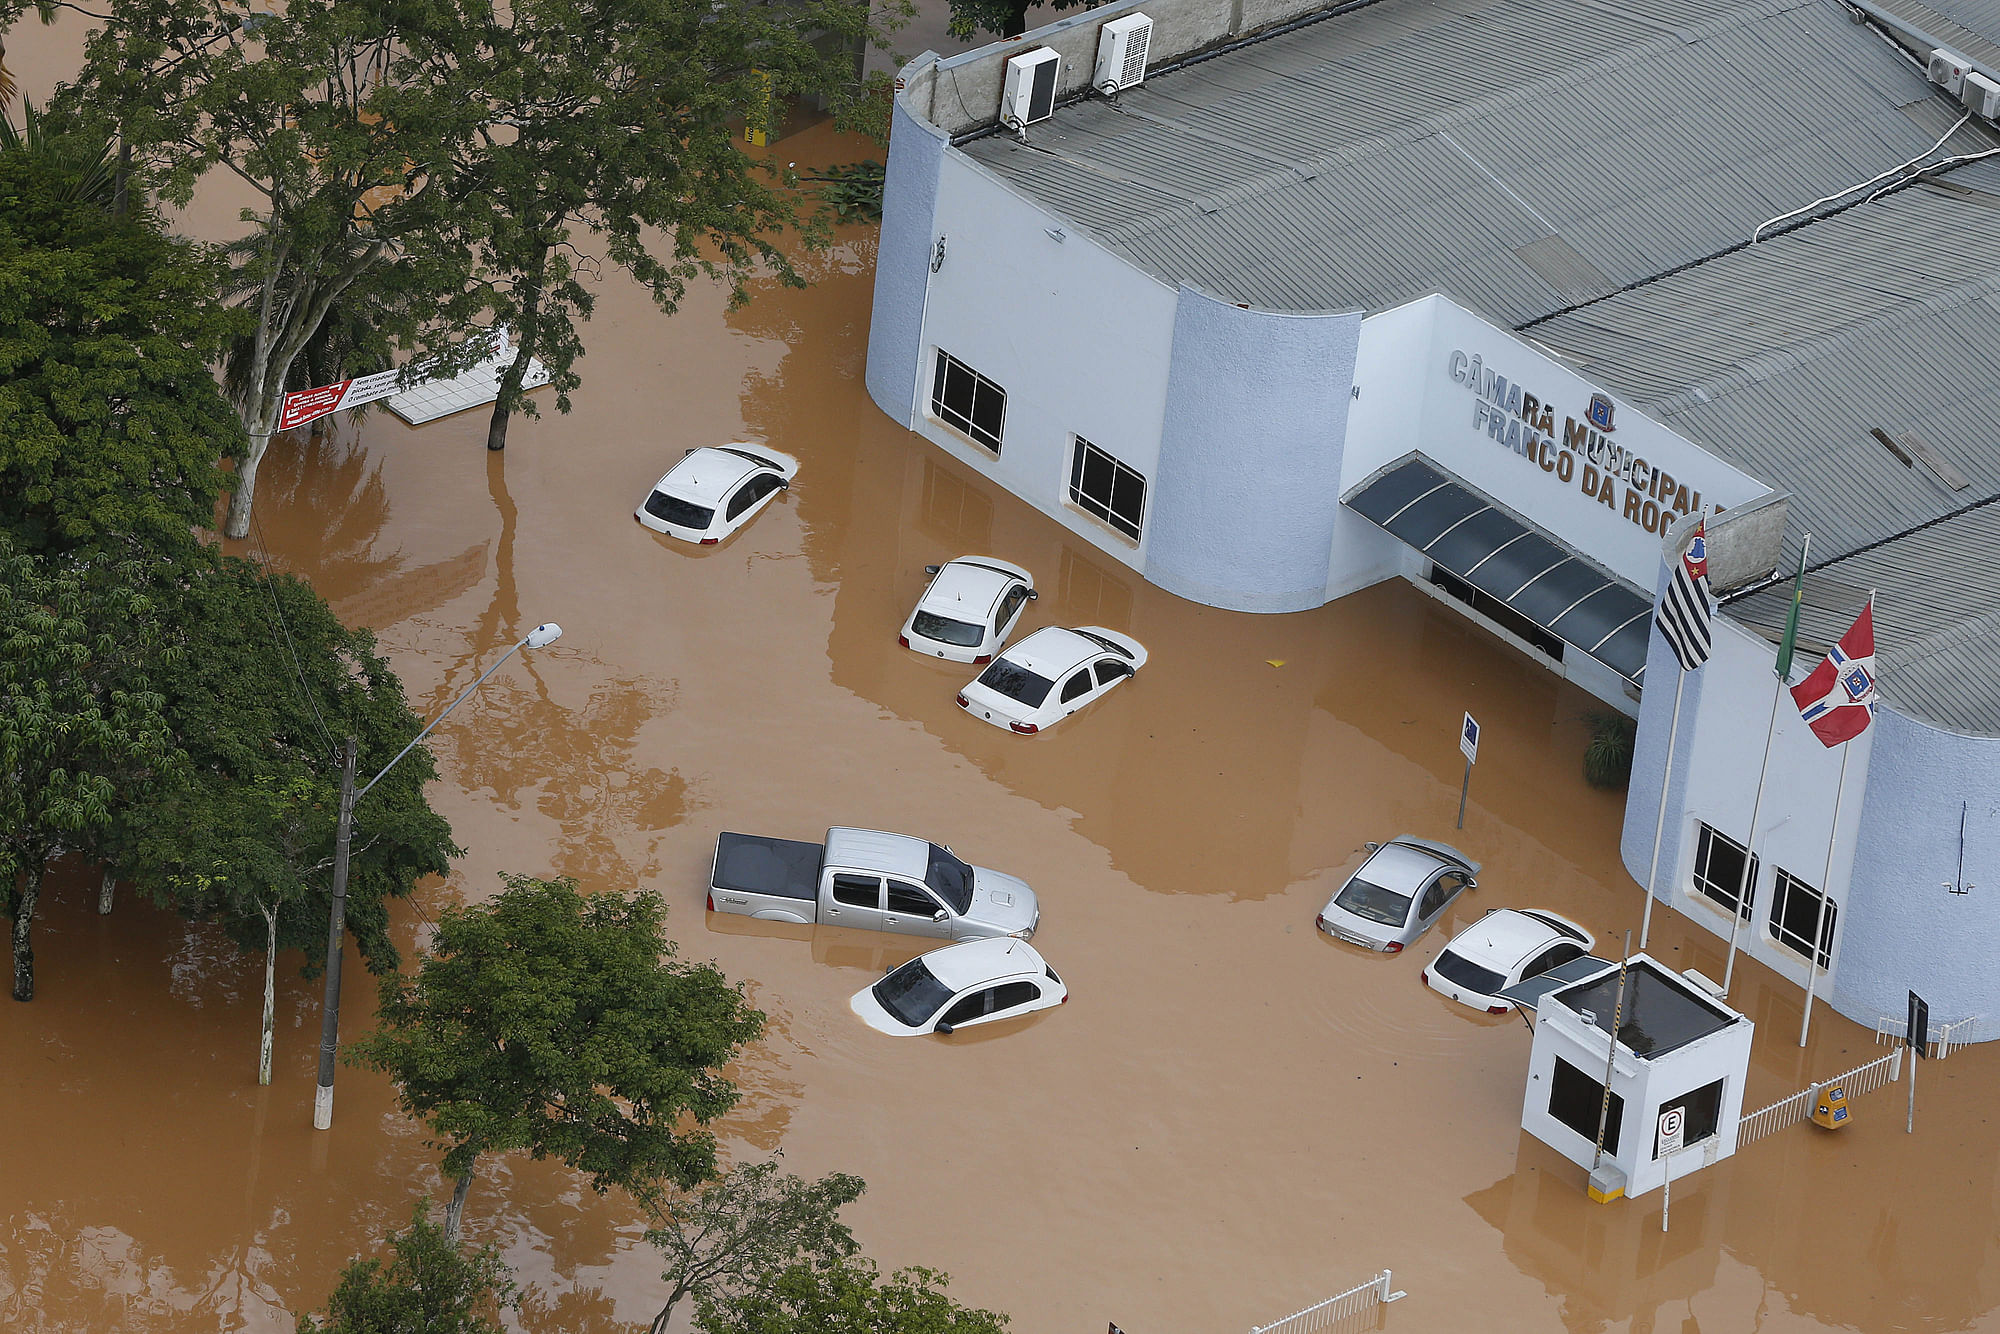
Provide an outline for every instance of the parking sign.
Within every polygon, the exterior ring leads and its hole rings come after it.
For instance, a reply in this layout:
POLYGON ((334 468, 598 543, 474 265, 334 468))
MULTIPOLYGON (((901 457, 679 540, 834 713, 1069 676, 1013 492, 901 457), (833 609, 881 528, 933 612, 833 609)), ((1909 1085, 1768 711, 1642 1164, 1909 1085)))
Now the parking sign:
POLYGON ((1470 713, 1466 712, 1463 717, 1460 743, 1462 752, 1469 764, 1476 761, 1480 730, 1479 725, 1470 713))
POLYGON ((1677 1152, 1684 1147, 1685 1109, 1680 1107, 1664 1109, 1659 1118, 1659 1155, 1663 1156, 1677 1152))

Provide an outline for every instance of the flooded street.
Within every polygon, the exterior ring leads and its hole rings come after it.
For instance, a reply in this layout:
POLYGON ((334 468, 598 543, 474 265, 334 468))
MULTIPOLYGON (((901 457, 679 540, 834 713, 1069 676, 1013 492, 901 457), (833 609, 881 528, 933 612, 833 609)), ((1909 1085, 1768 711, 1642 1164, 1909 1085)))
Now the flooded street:
MULTIPOLYGON (((667 320, 627 283, 605 281, 574 413, 515 423, 505 454, 487 454, 483 410, 413 430, 385 412, 270 450, 256 506, 274 563, 307 575, 349 623, 372 626, 420 712, 435 713, 538 621, 564 625, 558 645, 511 661, 437 733, 435 803, 467 855, 395 916, 407 955, 440 905, 492 896, 502 872, 576 876, 587 889, 660 891, 683 952, 745 982, 770 1031, 733 1073, 746 1096, 719 1131, 736 1157, 782 1151, 791 1172, 853 1171, 870 1187, 847 1215, 869 1256, 948 1270, 959 1300, 1008 1312, 1024 1334, 1120 1327, 1134 1334, 1234 1334, 1391 1268, 1408 1296, 1378 1326, 1400 1331, 1941 1331, 2000 1328, 2000 1054, 1977 1046, 1922 1069, 1915 1136, 1903 1134, 1903 1084, 1858 1100, 1849 1130, 1786 1130, 1675 1186, 1670 1234, 1660 1233, 1660 1197, 1592 1205, 1581 1172, 1518 1130, 1530 1036, 1519 1019, 1477 1016, 1422 987, 1421 968, 1457 928, 1495 906, 1544 906, 1577 918, 1610 954, 1643 905, 1616 853, 1624 797, 1587 788, 1579 768, 1591 700, 1405 583, 1382 585, 1313 613, 1221 613, 1164 594, 883 417, 863 391, 873 235, 853 227, 802 292, 764 284, 741 312, 701 287, 667 320), (706 915, 702 901, 720 829, 813 839, 834 822, 923 834, 1035 886, 1045 914, 1034 943, 1072 988, 1066 1007, 941 1038, 895 1042, 863 1027, 847 997, 923 947, 907 938, 706 915), (1135 681, 1044 737, 1006 735, 953 706, 972 669, 918 659, 895 642, 929 563, 979 551, 1026 565, 1042 592, 1023 621, 1127 630, 1152 654, 1135 681), (1369 841, 1407 832, 1452 841, 1486 864, 1478 885, 1406 956, 1369 956, 1317 933, 1313 914, 1369 841), (710 550, 658 538, 628 517, 653 480, 689 446, 760 438, 800 459, 798 482, 738 536, 710 550), (1462 833, 1456 833, 1462 709, 1486 726, 1462 833)), ((100 919, 93 876, 78 867, 48 888, 38 999, 0 1011, 0 1327, 20 1331, 282 1331, 440 1179, 384 1077, 342 1067, 332 1132, 310 1129, 319 991, 281 957, 276 1082, 255 1083, 261 961, 126 894, 100 919)), ((634 1208, 589 1194, 567 1170, 510 1158, 484 1169, 466 1208, 467 1237, 498 1242, 534 1294, 519 1327, 587 1334, 644 1326, 664 1292, 634 1208)), ((1759 1024, 1751 1108, 1875 1055, 1872 1033, 1820 1007, 1807 1051, 1793 1045, 1803 995, 1746 958, 1732 1001, 1759 1024)), ((1723 944, 1662 912, 1652 953, 1720 977, 1723 944)), ((779 146, 800 164, 849 161, 880 150, 813 129, 779 146)), ((370 1026, 374 985, 350 955, 343 1036, 370 1026)))

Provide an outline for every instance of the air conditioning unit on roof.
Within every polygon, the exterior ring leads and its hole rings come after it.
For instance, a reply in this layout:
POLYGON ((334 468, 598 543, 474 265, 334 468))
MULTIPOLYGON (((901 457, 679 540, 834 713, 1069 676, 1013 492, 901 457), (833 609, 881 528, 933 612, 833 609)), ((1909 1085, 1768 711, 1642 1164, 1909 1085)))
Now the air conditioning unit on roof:
POLYGON ((1105 23, 1101 28, 1092 85, 1099 91, 1110 95, 1143 82, 1153 20, 1143 13, 1135 12, 1105 23))
POLYGON ((1062 58, 1056 50, 1044 47, 1012 57, 1007 61, 1000 120, 1003 125, 1017 130, 1052 116, 1062 58))
POLYGON ((1988 121, 2000 122, 2000 82, 1976 72, 1969 71, 1965 74, 1960 94, 1961 100, 1974 115, 1988 121))
POLYGON ((1955 96, 1960 93, 1963 79, 1972 66, 1966 58, 1945 48, 1936 48, 1931 54, 1927 70, 1929 80, 1955 96))

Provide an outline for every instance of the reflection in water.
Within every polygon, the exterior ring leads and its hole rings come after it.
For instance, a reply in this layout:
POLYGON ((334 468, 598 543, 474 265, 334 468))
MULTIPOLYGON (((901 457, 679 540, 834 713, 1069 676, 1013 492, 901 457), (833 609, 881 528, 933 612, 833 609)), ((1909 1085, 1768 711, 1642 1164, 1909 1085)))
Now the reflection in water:
MULTIPOLYGON (((732 1157, 784 1148, 788 1171, 854 1171, 870 1184, 849 1215, 871 1255, 949 1269, 961 1299, 1014 1312, 1018 1329, 1225 1330, 1271 1320, 1388 1266, 1411 1296, 1384 1317, 1393 1329, 1635 1330, 1948 1330, 1991 1326, 2000 1290, 1990 1098, 1999 1053, 1976 1047, 1926 1069, 1916 1136, 1902 1134, 1898 1089, 1859 1100, 1850 1130, 1778 1134, 1676 1188, 1673 1232, 1658 1235, 1658 1199, 1590 1206, 1579 1173, 1518 1132, 1528 1033, 1463 1011, 1416 980, 1447 936, 1493 906, 1547 905, 1614 941, 1642 906, 1617 857, 1621 800, 1581 783, 1585 698, 1410 587, 1383 585, 1316 612, 1256 618, 1181 603, 884 419, 861 388, 873 255, 855 238, 821 260, 810 290, 762 289, 742 312, 699 287, 663 322, 641 292, 607 281, 576 412, 518 424, 506 453, 487 453, 477 412, 412 430, 383 415, 347 435, 272 450, 258 507, 274 555, 354 616, 372 619, 419 707, 435 713, 539 619, 564 623, 560 644, 514 658, 439 730, 436 801, 469 853, 424 904, 490 896, 502 871, 576 875, 590 888, 659 890, 686 957, 715 960, 770 1017, 770 1034, 732 1069, 745 1098, 719 1132, 732 1157), (711 917, 701 903, 720 827, 811 838, 836 821, 927 834, 1034 885, 1045 907, 1036 945, 1073 989, 1070 1005, 933 1041, 883 1039, 848 1012, 850 994, 926 942, 711 917), (962 715, 951 699, 971 671, 902 652, 894 636, 931 563, 970 549, 1021 561, 1042 583, 1025 625, 1097 622, 1132 631, 1153 653, 1137 680, 1045 736, 1015 738, 962 715), (1321 937, 1311 917, 1366 841, 1405 831, 1458 840, 1488 868, 1427 939, 1396 958, 1366 955, 1321 937), (642 489, 688 446, 758 435, 802 459, 800 482, 732 540, 701 555, 652 537, 627 518, 642 489), (1488 728, 1461 834, 1455 722, 1469 708, 1488 728)), ((245 1079, 259 1008, 255 961, 133 898, 102 919, 81 868, 51 883, 42 997, 1 1012, 0 1325, 10 1330, 276 1334, 324 1299, 341 1265, 405 1223, 413 1194, 441 1195, 434 1154, 378 1075, 343 1068, 335 1130, 309 1130, 317 992, 281 959, 279 1069, 268 1091, 245 1079)), ((522 1329, 595 1331, 643 1324, 657 1306, 659 1265, 628 1200, 592 1196, 566 1169, 507 1157, 484 1172, 466 1215, 470 1238, 497 1241, 537 1294, 522 1329)), ((1831 1016, 1796 1050, 1797 989, 1742 963, 1735 1001, 1761 1026, 1749 1101, 1758 1104, 1865 1059, 1870 1035, 1831 1016)), ((1719 944, 1670 913, 1654 921, 1659 958, 1719 975, 1719 944)), ((870 150, 815 130, 783 146, 799 162, 852 161, 870 150)), ((370 988, 348 987, 344 1031, 368 1027, 370 988)))

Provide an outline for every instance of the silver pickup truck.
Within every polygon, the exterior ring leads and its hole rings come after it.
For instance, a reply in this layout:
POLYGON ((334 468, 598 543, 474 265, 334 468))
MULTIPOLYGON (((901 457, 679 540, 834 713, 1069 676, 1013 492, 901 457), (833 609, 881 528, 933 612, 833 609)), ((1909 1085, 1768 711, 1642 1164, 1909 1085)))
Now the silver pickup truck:
POLYGON ((1000 937, 1031 938, 1038 924, 1039 910, 1034 892, 1020 879, 965 863, 941 845, 905 835, 840 827, 829 829, 824 845, 728 832, 719 835, 706 906, 713 911, 795 923, 818 923, 959 940, 1000 937))

